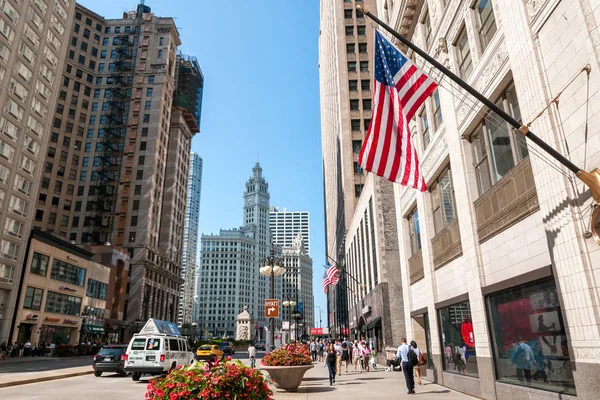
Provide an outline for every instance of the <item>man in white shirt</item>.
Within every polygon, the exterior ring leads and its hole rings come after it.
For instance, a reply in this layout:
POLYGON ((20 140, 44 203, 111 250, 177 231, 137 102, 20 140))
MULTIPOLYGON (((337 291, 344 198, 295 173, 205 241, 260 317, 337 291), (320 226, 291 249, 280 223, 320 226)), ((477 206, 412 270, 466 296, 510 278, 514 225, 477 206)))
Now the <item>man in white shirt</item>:
POLYGON ((409 360, 409 353, 411 349, 407 342, 406 338, 401 338, 401 345, 398 349, 396 355, 401 361, 402 367, 404 373, 407 389, 408 387, 408 394, 416 394, 414 389, 415 385, 413 371, 413 366, 409 360))

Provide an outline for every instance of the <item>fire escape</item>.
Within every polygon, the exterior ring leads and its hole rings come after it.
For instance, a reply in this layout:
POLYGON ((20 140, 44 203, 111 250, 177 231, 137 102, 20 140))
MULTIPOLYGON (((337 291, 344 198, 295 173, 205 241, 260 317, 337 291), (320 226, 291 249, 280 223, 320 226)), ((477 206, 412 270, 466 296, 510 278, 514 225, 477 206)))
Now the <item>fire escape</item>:
POLYGON ((104 114, 106 121, 104 128, 104 140, 102 144, 102 152, 100 156, 100 164, 97 170, 98 186, 96 191, 97 195, 97 206, 93 226, 92 241, 99 243, 111 241, 118 195, 121 169, 125 145, 128 115, 131 96, 135 58, 132 53, 132 44, 129 35, 117 36, 119 43, 115 46, 116 58, 113 62, 114 66, 107 81, 111 85, 108 89, 110 94, 107 99, 108 107, 104 114))

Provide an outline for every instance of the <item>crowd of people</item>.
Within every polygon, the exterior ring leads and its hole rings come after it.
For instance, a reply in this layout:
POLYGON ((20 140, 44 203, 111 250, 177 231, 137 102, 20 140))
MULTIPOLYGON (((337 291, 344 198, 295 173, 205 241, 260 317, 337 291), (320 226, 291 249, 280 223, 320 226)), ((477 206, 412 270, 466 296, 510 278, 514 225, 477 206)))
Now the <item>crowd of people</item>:
POLYGON ((10 343, 3 342, 0 346, 0 360, 7 359, 10 357, 18 357, 53 356, 55 348, 55 343, 43 342, 38 345, 37 343, 32 343, 28 340, 23 343, 16 343, 8 342, 10 343))

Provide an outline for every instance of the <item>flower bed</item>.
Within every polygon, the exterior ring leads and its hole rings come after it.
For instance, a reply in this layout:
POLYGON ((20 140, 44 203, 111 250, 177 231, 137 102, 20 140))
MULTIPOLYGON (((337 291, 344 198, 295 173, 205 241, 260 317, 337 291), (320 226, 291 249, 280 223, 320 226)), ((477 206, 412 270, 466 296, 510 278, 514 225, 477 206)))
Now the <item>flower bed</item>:
POLYGON ((176 369, 163 378, 152 379, 147 388, 146 399, 165 400, 179 399, 183 400, 194 399, 234 399, 267 400, 272 398, 272 393, 263 376, 259 371, 243 365, 240 361, 223 363, 214 365, 201 363, 195 363, 191 366, 176 369))
POLYGON ((312 359, 308 347, 302 344, 292 343, 278 349, 266 355, 261 361, 262 364, 266 366, 289 366, 312 365, 312 359))

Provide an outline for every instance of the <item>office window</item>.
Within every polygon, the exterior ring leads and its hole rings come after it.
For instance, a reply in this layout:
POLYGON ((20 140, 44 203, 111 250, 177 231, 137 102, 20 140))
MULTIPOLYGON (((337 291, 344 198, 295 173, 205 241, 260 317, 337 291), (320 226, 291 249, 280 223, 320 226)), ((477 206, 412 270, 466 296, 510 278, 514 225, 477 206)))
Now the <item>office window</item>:
POLYGON ((362 25, 361 26, 357 26, 357 32, 359 36, 365 36, 366 34, 366 26, 362 25))
POLYGON ((351 130, 354 131, 360 131, 361 125, 361 120, 359 119, 352 119, 351 122, 351 130))
POLYGON ((422 21, 423 35, 425 39, 426 47, 424 48, 428 49, 431 45, 432 35, 432 30, 431 21, 430 17, 429 10, 426 10, 422 21))
POLYGON ((130 232, 129 235, 129 242, 131 242, 131 243, 136 241, 136 232, 130 232))
POLYGON ((450 171, 449 167, 446 167, 436 180, 430 187, 435 233, 437 234, 441 231, 455 219, 454 195, 450 171))
POLYGON ((81 312, 81 303, 82 299, 79 297, 48 291, 45 308, 46 313, 47 312, 68 315, 78 316, 81 312))
POLYGON ((354 54, 355 52, 355 44, 346 44, 347 55, 348 54, 354 54))
POLYGON ((359 100, 357 99, 351 99, 350 102, 350 110, 354 111, 359 110, 359 100))
POLYGON ((371 121, 371 119, 367 119, 369 118, 363 120, 363 127, 366 132, 369 129, 371 121))
POLYGON ((134 191, 134 195, 140 195, 141 193, 141 185, 136 185, 134 191))
POLYGON ((468 79, 473 70, 473 66, 466 28, 463 27, 457 41, 455 45, 457 49, 457 57, 458 67, 460 74, 461 78, 468 79))
POLYGON ((349 73, 350 72, 356 72, 357 70, 357 66, 356 62, 352 61, 347 63, 349 73))
POLYGON ((88 285, 86 291, 86 296, 102 300, 106 300, 107 298, 108 284, 101 282, 91 278, 88 278, 88 285))
POLYGON ((369 71, 368 62, 369 61, 360 61, 360 71, 363 72, 367 72, 369 71))
POLYGON ((359 53, 367 53, 367 43, 359 43, 359 53))
POLYGON ((353 11, 351 9, 347 9, 345 10, 344 11, 344 18, 352 18, 353 16, 353 11))
MULTIPOLYGON (((472 135, 471 140, 473 146, 474 160, 480 195, 484 193, 503 177, 516 165, 528 156, 528 151, 526 141, 520 134, 515 132, 514 128, 503 121, 499 121, 497 117, 493 116, 490 111, 472 135)), ((496 104, 510 115, 521 121, 521 116, 518 101, 514 84, 510 84, 502 93, 496 104)))
POLYGON ((444 352, 444 371, 448 373, 455 373, 474 377, 478 377, 478 369, 474 334, 469 301, 468 301, 442 308, 438 310, 439 316, 439 322, 441 330, 442 348, 444 352))
POLYGON ((418 210, 416 207, 408 216, 407 218, 409 226, 409 234, 411 249, 411 256, 421 250, 421 245, 420 230, 418 210))
POLYGON ((489 295, 487 299, 487 314, 490 325, 491 342, 493 350, 492 354, 498 381, 525 386, 529 388, 551 391, 575 396, 576 392, 569 348, 569 337, 562 317, 561 302, 554 279, 544 279, 489 295))
POLYGON ((55 258, 53 261, 50 278, 71 284, 79 286, 84 287, 85 282, 86 270, 77 266, 60 260, 55 258))
POLYGON ((356 175, 360 175, 364 173, 363 169, 359 163, 357 162, 359 161, 355 161, 353 162, 353 166, 354 174, 356 175))
POLYGON ((492 2, 492 0, 479 0, 476 5, 475 8, 479 24, 479 37, 481 44, 482 52, 486 49, 497 30, 492 2))
POLYGON ((346 26, 345 28, 345 32, 346 36, 353 36, 354 34, 354 27, 352 26, 346 26))
POLYGON ((421 126, 423 143, 423 149, 424 151, 427 147, 430 141, 430 134, 429 123, 427 113, 425 107, 419 117, 420 122, 421 126))
POLYGON ((110 38, 107 37, 103 38, 103 41, 102 46, 108 46, 109 42, 109 39, 110 38))
POLYGON ((363 184, 355 184, 355 197, 359 198, 361 194, 364 186, 363 184))
POLYGON ((362 146, 362 140, 353 140, 352 143, 352 147, 353 153, 360 153, 362 146))
POLYGON ((150 119, 150 114, 144 114, 143 117, 143 123, 148 123, 150 119))
POLYGON ((87 171, 81 171, 80 174, 80 181, 86 181, 87 179, 87 171))
POLYGON ((364 79, 362 80, 361 81, 361 90, 364 91, 370 91, 370 80, 368 79, 364 79))
POLYGON ((155 80, 155 76, 154 75, 150 75, 149 77, 148 75, 148 83, 150 84, 154 84, 155 80))
POLYGON ((434 125, 434 130, 437 130, 443 121, 443 119, 440 102, 439 93, 439 89, 436 89, 434 93, 433 93, 431 97, 432 101, 433 119, 434 125))
POLYGON ((30 269, 30 273, 39 275, 46 276, 49 262, 49 257, 37 252, 33 253, 32 261, 30 269))
POLYGON ((42 298, 43 294, 43 289, 36 288, 28 286, 26 289, 23 305, 23 308, 32 310, 39 311, 41 307, 42 298))
POLYGON ((352 91, 357 91, 358 89, 358 81, 356 80, 350 80, 349 83, 349 90, 352 91))
POLYGON ((366 110, 371 110, 372 106, 372 100, 370 99, 363 99, 363 110, 368 111, 366 110))

